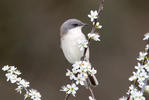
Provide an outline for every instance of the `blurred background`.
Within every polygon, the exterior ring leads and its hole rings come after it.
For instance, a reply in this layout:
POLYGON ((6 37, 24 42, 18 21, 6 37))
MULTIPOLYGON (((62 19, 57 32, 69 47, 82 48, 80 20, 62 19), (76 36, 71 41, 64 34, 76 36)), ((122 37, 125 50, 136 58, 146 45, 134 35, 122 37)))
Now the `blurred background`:
MULTIPOLYGON (((22 77, 29 81, 31 83, 31 87, 38 90, 42 95, 42 100, 63 100, 65 94, 59 91, 60 87, 64 85, 71 82, 65 75, 66 69, 71 66, 66 60, 60 48, 59 34, 59 30, 60 26, 66 19, 71 18, 76 18, 86 22, 90 23, 90 20, 87 16, 91 9, 98 9, 98 5, 101 0, 0 0, 0 62, 0 66, 9 65, 13 65, 17 66, 19 70, 23 73, 22 77)), ((97 100, 117 100, 127 92, 129 84, 128 78, 132 73, 136 64, 136 58, 138 55, 139 51, 144 50, 145 43, 142 39, 144 34, 149 31, 149 0, 105 0, 104 9, 101 18, 100 22, 103 26, 102 30, 100 31, 101 35, 101 43, 92 43, 91 48, 91 61, 93 66, 98 70, 97 77, 101 84, 96 88, 94 90, 97 100)), ((16 86, 6 81, 5 73, 0 70, 0 96, 1 100, 23 100, 23 95, 17 94, 14 90, 16 86)), ((86 89, 82 87, 78 92, 76 98, 70 97, 70 100, 88 100, 89 93, 86 89)), ((84 32, 88 33, 90 28, 86 28, 84 32)))

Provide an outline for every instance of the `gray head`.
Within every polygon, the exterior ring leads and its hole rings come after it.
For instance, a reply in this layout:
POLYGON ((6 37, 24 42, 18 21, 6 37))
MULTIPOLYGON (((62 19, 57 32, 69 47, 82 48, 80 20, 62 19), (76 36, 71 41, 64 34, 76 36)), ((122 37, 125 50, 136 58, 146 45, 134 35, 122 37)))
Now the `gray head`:
POLYGON ((77 27, 81 27, 86 25, 86 24, 77 19, 70 19, 66 20, 61 26, 60 31, 60 36, 61 36, 65 35, 68 31, 69 30, 77 27))

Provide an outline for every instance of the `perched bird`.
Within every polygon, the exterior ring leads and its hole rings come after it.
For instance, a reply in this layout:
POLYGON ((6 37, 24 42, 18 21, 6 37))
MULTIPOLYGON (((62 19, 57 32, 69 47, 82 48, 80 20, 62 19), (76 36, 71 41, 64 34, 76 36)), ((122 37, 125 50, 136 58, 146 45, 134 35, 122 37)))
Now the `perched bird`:
MULTIPOLYGON (((83 55, 84 51, 85 50, 80 50, 79 46, 78 45, 78 41, 81 40, 85 41, 87 40, 85 36, 82 31, 82 28, 87 25, 81 21, 77 19, 70 19, 66 20, 61 26, 60 29, 60 41, 61 47, 65 57, 68 61, 69 63, 73 64, 77 61, 80 61, 83 55)), ((87 75, 89 76, 89 80, 92 85, 94 86, 98 85, 98 82, 95 76, 94 75, 90 76, 92 75, 87 75)), ((87 51, 85 57, 86 60, 89 61, 89 48, 87 48, 87 51)))

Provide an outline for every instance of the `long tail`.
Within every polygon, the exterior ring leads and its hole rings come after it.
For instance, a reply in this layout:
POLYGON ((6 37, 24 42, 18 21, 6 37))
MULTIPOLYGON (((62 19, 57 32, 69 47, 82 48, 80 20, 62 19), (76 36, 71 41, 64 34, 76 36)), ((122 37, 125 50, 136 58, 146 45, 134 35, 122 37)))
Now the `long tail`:
POLYGON ((88 77, 89 81, 92 86, 97 86, 99 83, 95 75, 88 75, 88 77))
MULTIPOLYGON (((92 86, 97 86, 99 83, 95 75, 92 75, 88 73, 88 78, 87 78, 85 83, 87 86, 87 88, 90 84, 92 86)), ((91 67, 91 64, 89 60, 89 59, 86 60, 89 62, 89 63, 91 67)), ((85 85, 85 87, 86 87, 86 86, 85 85)))
POLYGON ((94 87, 98 85, 99 84, 97 79, 95 75, 88 75, 88 77, 84 83, 85 83, 85 86, 88 90, 89 86, 93 86, 94 87))

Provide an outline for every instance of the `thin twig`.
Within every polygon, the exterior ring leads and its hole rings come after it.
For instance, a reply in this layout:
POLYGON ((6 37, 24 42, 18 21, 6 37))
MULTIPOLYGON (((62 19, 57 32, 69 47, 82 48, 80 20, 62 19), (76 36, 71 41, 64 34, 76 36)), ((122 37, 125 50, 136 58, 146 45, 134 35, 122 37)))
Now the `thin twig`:
POLYGON ((105 0, 102 0, 99 6, 98 13, 98 15, 99 17, 103 9, 104 1, 105 0))
MULTIPOLYGON (((104 0, 102 0, 100 4, 99 5, 98 14, 98 18, 96 19, 94 19, 94 24, 92 28, 90 33, 94 33, 96 30, 96 23, 97 23, 101 13, 103 9, 104 0)), ((85 48, 83 55, 81 59, 81 60, 85 60, 86 53, 88 48, 85 48)), ((88 46, 89 46, 90 40, 89 38, 88 42, 88 46)))
MULTIPOLYGON (((104 0, 102 0, 100 4, 99 5, 98 14, 98 18, 96 19, 94 19, 94 24, 92 28, 90 33, 94 33, 96 30, 96 23, 97 23, 101 13, 103 9, 104 0)), ((88 88, 91 94, 92 98, 96 99, 95 98, 95 96, 92 89, 90 85, 88 85, 88 88)), ((85 48, 84 51, 83 55, 81 59, 82 61, 87 60, 85 58, 87 51, 87 49, 89 48, 85 48)), ((88 41, 88 47, 89 47, 90 42, 90 38, 88 41)))
POLYGON ((66 95, 64 100, 68 100, 68 99, 70 96, 70 94, 68 94, 66 95))
POLYGON ((93 92, 93 91, 89 85, 89 88, 88 88, 91 94, 92 98, 96 99, 95 98, 95 96, 93 92))

